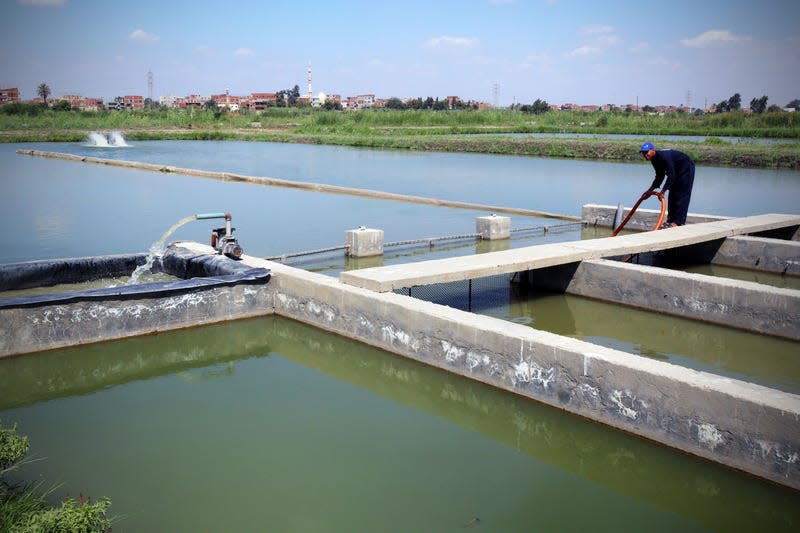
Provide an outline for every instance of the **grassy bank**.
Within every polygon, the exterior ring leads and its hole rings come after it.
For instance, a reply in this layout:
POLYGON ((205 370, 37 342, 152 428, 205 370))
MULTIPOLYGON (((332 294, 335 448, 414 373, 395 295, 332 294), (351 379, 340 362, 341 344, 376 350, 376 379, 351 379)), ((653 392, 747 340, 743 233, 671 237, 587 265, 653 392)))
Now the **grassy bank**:
POLYGON ((621 161, 638 159, 637 148, 640 142, 656 135, 693 135, 712 137, 704 142, 676 141, 668 145, 689 153, 699 164, 747 167, 800 169, 800 144, 791 141, 800 139, 800 116, 793 113, 770 113, 751 115, 739 112, 693 116, 684 114, 658 115, 616 113, 551 112, 538 116, 510 110, 454 111, 447 112, 371 110, 352 112, 319 111, 306 108, 276 108, 260 114, 236 114, 179 110, 148 112, 113 112, 91 113, 46 111, 36 116, 0 114, 0 142, 56 141, 61 142, 80 142, 93 130, 120 130, 129 140, 238 140, 327 144, 392 149, 483 153, 621 161), (508 133, 613 134, 637 135, 642 140, 610 140, 594 138, 538 138, 501 135, 508 133), (765 144, 721 142, 719 136, 786 139, 786 143, 765 144))

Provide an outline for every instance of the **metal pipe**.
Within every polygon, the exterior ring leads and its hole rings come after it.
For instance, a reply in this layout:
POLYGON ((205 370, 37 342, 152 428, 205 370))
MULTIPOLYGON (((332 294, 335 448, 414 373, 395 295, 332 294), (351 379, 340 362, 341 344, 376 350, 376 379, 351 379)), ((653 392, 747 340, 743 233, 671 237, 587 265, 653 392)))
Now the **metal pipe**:
POLYGON ((196 214, 195 216, 197 220, 224 218, 227 220, 230 220, 231 216, 229 213, 206 213, 204 214, 196 214))

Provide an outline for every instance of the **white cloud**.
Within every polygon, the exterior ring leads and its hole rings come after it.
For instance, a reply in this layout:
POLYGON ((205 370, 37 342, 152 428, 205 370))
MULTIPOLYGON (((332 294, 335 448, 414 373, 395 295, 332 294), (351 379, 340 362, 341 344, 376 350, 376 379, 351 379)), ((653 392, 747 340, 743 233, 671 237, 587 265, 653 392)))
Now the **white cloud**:
POLYGON ((199 55, 210 58, 219 57, 222 55, 218 51, 206 45, 198 45, 194 47, 194 52, 199 55))
POLYGON ((254 51, 248 48, 242 47, 234 51, 233 54, 236 57, 253 57, 256 55, 254 51))
POLYGON ((598 55, 603 51, 598 47, 586 46, 581 46, 567 53, 567 56, 572 57, 584 57, 598 55))
POLYGON ((600 35, 596 40, 596 44, 603 47, 610 47, 620 43, 620 39, 615 35, 600 35))
POLYGON ((58 7, 62 6, 66 4, 66 0, 19 0, 19 4, 26 6, 45 7, 58 7))
POLYGON ((154 42, 159 40, 158 35, 150 34, 141 29, 136 29, 128 36, 129 40, 139 42, 154 42))
POLYGON ((613 27, 606 25, 591 25, 580 28, 579 33, 586 35, 590 35, 611 33, 615 30, 613 27))
POLYGON ((470 48, 479 44, 479 40, 474 38, 457 37, 449 36, 440 36, 429 38, 423 45, 424 47, 429 48, 470 48))
POLYGON ((680 40, 681 44, 691 47, 702 47, 715 44, 715 43, 732 42, 737 42, 750 40, 750 37, 744 36, 738 36, 733 34, 727 30, 709 30, 696 37, 684 39, 680 40))

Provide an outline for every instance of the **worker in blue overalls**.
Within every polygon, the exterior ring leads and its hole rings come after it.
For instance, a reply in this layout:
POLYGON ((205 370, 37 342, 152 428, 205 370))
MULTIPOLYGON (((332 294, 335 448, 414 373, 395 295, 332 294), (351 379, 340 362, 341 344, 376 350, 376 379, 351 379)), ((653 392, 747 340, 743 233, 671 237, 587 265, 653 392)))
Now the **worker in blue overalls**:
POLYGON ((640 151, 645 159, 650 161, 656 172, 654 180, 649 190, 654 190, 660 187, 663 181, 662 193, 669 191, 668 198, 668 209, 667 220, 663 227, 673 227, 685 224, 692 190, 695 171, 695 166, 693 160, 681 151, 670 149, 656 150, 652 142, 646 142, 641 146, 640 151))

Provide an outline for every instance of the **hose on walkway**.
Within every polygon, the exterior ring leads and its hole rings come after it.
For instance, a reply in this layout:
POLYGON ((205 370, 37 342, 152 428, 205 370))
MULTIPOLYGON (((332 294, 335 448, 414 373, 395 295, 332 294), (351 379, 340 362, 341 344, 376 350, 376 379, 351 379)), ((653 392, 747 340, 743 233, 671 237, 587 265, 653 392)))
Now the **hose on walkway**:
MULTIPOLYGON (((660 201, 661 207, 659 217, 652 231, 656 231, 660 229, 664 219, 667 205, 663 192, 659 192, 652 190, 648 190, 641 196, 624 219, 617 228, 614 229, 611 236, 614 237, 620 232, 632 217, 635 212, 643 201, 651 196, 656 196, 660 201)), ((630 254, 622 261, 627 263, 631 261, 636 254, 630 254)))
POLYGON ((661 208, 659 217, 653 231, 659 230, 663 222, 667 205, 664 195, 661 191, 648 190, 641 196, 618 227, 614 229, 611 235, 612 237, 617 235, 626 225, 643 201, 651 196, 655 196, 660 200, 661 208))

